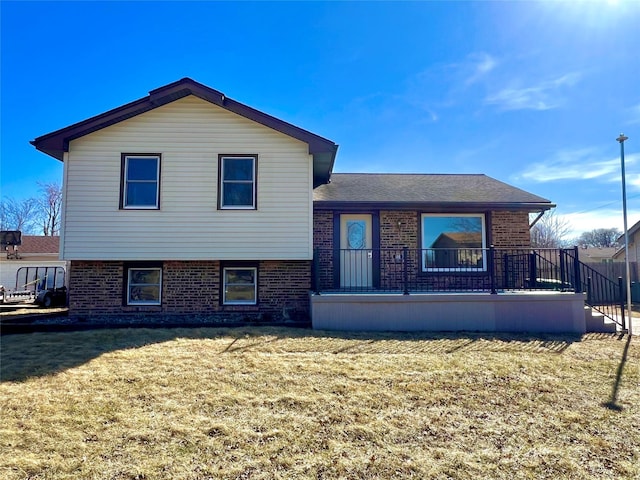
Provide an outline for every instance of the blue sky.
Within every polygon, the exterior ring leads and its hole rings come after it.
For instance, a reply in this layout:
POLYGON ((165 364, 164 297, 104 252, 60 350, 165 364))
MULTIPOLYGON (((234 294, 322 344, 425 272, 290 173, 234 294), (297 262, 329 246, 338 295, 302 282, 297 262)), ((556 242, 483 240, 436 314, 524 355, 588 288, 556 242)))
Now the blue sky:
POLYGON ((1 195, 18 199, 39 194, 37 182, 62 181, 62 163, 36 151, 28 142, 34 138, 143 97, 153 89, 187 76, 225 93, 229 97, 335 141, 340 146, 334 172, 483 173, 554 201, 577 233, 599 227, 622 227, 619 132, 630 137, 625 144, 629 225, 640 219, 640 2, 634 0, 579 2, 354 2, 282 3, 260 2, 1 2, 1 195))

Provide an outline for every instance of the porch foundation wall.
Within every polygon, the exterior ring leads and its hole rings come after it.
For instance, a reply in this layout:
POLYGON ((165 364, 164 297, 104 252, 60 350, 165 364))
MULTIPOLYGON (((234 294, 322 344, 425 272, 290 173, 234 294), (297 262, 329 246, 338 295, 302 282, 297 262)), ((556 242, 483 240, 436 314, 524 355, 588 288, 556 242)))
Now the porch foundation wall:
POLYGON ((527 292, 523 293, 508 293, 493 295, 484 293, 460 294, 420 294, 404 295, 382 294, 333 294, 311 295, 310 300, 313 329, 352 331, 467 331, 500 332, 561 333, 584 334, 586 330, 584 308, 585 294, 550 292, 527 292))

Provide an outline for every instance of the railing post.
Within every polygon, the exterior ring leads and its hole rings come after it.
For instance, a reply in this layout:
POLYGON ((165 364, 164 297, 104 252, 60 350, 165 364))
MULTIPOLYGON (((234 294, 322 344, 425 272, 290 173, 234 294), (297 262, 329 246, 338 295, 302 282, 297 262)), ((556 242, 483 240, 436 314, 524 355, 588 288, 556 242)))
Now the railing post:
POLYGON ((587 302, 590 306, 592 303, 592 293, 591 289, 592 285, 592 280, 590 276, 587 278, 586 284, 587 283, 586 287, 587 293, 587 302))
POLYGON ((566 282, 567 277, 566 276, 566 253, 564 249, 559 249, 560 272, 561 289, 564 289, 564 286, 566 282))
POLYGON ((618 284, 620 293, 620 297, 621 317, 622 321, 621 325, 623 330, 627 329, 626 328, 625 321, 626 323, 625 308, 625 291, 626 291, 623 284, 623 279, 620 275, 618 278, 618 284))
POLYGON ((497 294, 495 276, 495 248, 493 244, 489 247, 489 270, 491 294, 497 294))
POLYGON ((403 286, 404 288, 403 295, 409 295, 408 282, 408 247, 404 246, 406 247, 403 247, 403 286))
POLYGON ((313 263, 312 275, 313 283, 313 289, 315 294, 320 296, 319 279, 319 249, 317 246, 314 250, 313 263))
MULTIPOLYGON (((503 284, 505 289, 509 289, 514 287, 515 281, 511 283, 509 276, 509 258, 508 253, 504 253, 502 257, 503 259, 502 265, 503 271, 503 284)), ((513 279, 516 277, 515 272, 511 272, 511 278, 513 279)))
POLYGON ((536 253, 534 252, 529 254, 529 287, 533 289, 537 288, 537 274, 536 253))
POLYGON ((575 286, 575 293, 582 293, 582 288, 580 275, 580 271, 579 252, 578 246, 573 247, 574 253, 573 266, 574 270, 575 286))

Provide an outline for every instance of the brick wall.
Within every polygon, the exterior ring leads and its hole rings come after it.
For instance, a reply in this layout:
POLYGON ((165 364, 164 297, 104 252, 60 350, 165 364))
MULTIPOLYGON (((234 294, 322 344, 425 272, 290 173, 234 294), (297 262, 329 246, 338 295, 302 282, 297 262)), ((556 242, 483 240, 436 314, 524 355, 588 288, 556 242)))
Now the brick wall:
POLYGON ((168 261, 163 263, 163 280, 162 309, 166 312, 178 313, 205 312, 216 311, 219 307, 220 282, 221 274, 219 261, 193 261, 189 262, 173 261, 168 261))
POLYGON ((69 269, 68 277, 69 293, 69 308, 70 314, 77 312, 81 314, 92 313, 101 314, 116 311, 122 307, 123 277, 123 262, 101 262, 71 261, 69 269))
POLYGON ((314 254, 319 255, 318 264, 321 268, 317 275, 318 283, 318 287, 322 289, 332 288, 333 284, 333 220, 334 216, 333 211, 327 210, 314 210, 313 219, 313 231, 314 237, 313 241, 314 247, 314 254))
MULTIPOLYGON (((415 287, 429 289, 445 289, 457 285, 462 289, 481 289, 486 278, 476 275, 452 274, 454 275, 438 274, 424 275, 421 271, 422 260, 417 249, 421 248, 420 241, 420 212, 415 210, 382 210, 379 212, 381 256, 380 263, 380 277, 381 285, 392 289, 402 284, 404 263, 401 250, 404 246, 409 248, 408 268, 407 272, 415 287), (384 252, 385 249, 398 249, 384 252)), ((530 248, 529 220, 527 212, 495 211, 487 215, 487 224, 490 229, 487 247, 492 244, 498 248, 530 248)), ((321 249, 319 281, 321 290, 333 288, 333 211, 317 210, 314 214, 314 246, 321 249)))
POLYGON ((123 262, 72 261, 69 270, 69 316, 76 319, 89 319, 94 316, 134 315, 138 316, 171 315, 189 314, 210 316, 212 320, 265 320, 302 319, 308 315, 308 296, 311 280, 311 261, 258 261, 258 305, 221 305, 220 296, 221 266, 219 261, 163 261, 162 276, 162 306, 124 306, 125 284, 123 262))
POLYGON ((523 247, 527 248, 531 246, 529 226, 529 217, 527 212, 491 211, 491 241, 495 247, 523 247))
POLYGON ((419 248, 419 214, 415 211, 380 211, 380 247, 383 249, 391 249, 407 247, 412 249, 419 248))
MULTIPOLYGON (((420 213, 416 211, 399 210, 395 211, 389 211, 381 210, 380 215, 380 248, 401 248, 405 246, 409 248, 419 248, 420 226, 420 213)), ((491 242, 497 247, 530 247, 529 218, 528 213, 515 211, 495 211, 490 213, 491 221, 491 242)), ((333 245, 333 212, 324 210, 314 211, 314 246, 323 249, 331 249, 333 245)))
POLYGON ((309 292, 311 285, 311 262, 305 261, 260 261, 259 276, 260 282, 259 289, 260 311, 277 319, 298 317, 308 314, 309 306, 309 292))
POLYGON ((314 210, 313 219, 313 240, 314 248, 328 249, 332 249, 333 245, 333 211, 323 210, 314 210))

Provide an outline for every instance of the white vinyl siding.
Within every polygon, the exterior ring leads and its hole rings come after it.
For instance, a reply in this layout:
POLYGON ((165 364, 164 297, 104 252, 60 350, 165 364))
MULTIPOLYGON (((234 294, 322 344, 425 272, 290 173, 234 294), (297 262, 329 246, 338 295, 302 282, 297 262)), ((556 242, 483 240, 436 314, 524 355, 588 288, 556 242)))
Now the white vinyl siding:
POLYGON ((306 144, 198 98, 189 96, 72 141, 65 168, 65 234, 61 252, 62 258, 72 260, 269 260, 290 259, 303 260, 312 258, 312 160, 306 144), (160 180, 161 204, 159 210, 119 210, 122 152, 156 152, 162 155, 162 172, 160 180), (228 153, 258 156, 256 210, 218 210, 218 155, 228 153))

